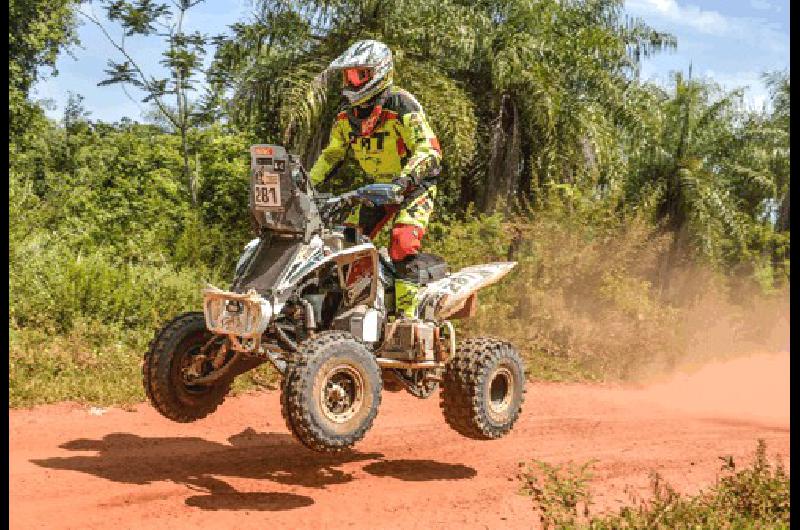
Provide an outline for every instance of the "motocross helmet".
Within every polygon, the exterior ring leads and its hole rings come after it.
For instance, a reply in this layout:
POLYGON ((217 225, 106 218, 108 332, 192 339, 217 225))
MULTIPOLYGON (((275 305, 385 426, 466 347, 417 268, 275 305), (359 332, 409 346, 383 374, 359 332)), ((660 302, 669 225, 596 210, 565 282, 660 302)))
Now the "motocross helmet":
POLYGON ((340 71, 342 80, 342 94, 348 101, 351 106, 362 105, 382 92, 392 84, 393 72, 393 62, 391 50, 383 43, 373 40, 363 40, 355 43, 329 65, 328 70, 333 71, 340 71))

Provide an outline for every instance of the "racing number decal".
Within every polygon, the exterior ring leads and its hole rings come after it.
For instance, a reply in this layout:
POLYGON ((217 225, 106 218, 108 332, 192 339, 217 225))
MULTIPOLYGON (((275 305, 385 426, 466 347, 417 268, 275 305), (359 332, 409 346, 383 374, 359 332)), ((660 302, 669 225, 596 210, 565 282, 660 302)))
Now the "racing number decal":
POLYGON ((263 169, 256 169, 256 183, 254 187, 254 200, 256 206, 270 208, 280 207, 281 203, 279 184, 279 175, 265 172, 263 169))
POLYGON ((456 277, 452 278, 448 287, 451 293, 456 293, 464 286, 470 283, 470 279, 462 277, 456 277))
POLYGON ((256 202, 258 205, 269 206, 278 206, 277 190, 275 187, 261 186, 256 186, 256 202))
POLYGON ((464 287, 471 284, 476 284, 485 277, 490 275, 493 271, 492 269, 478 269, 455 275, 450 278, 448 284, 442 287, 442 291, 448 291, 452 294, 456 294, 464 287))

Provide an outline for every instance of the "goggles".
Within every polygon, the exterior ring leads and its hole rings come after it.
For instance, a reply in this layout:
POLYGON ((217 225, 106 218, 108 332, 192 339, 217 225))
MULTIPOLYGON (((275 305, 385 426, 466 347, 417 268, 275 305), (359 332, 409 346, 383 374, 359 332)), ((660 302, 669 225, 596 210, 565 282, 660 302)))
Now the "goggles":
POLYGON ((361 67, 356 68, 347 68, 343 70, 343 84, 345 87, 358 89, 367 83, 372 79, 373 73, 372 68, 361 67))

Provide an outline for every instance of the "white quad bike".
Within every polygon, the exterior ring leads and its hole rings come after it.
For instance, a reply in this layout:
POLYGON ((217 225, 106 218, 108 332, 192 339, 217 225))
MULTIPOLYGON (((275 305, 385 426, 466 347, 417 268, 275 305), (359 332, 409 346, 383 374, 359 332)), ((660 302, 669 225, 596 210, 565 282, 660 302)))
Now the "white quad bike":
POLYGON ((473 316, 477 306, 477 290, 498 281, 516 265, 510 261, 467 267, 451 275, 442 260, 434 257, 417 271, 421 284, 415 318, 393 316, 395 269, 384 248, 377 250, 370 239, 396 211, 401 199, 388 184, 372 184, 337 197, 315 193, 297 157, 276 145, 251 146, 250 209, 260 235, 246 246, 238 262, 230 291, 210 286, 203 291, 204 311, 184 313, 163 326, 156 334, 142 363, 143 383, 150 402, 164 416, 176 422, 191 422, 209 415, 222 403, 235 377, 267 361, 282 374, 281 407, 287 427, 305 446, 320 452, 339 452, 362 439, 376 417, 383 389, 394 391, 406 390, 417 398, 427 398, 440 386, 440 405, 446 422, 461 435, 477 439, 496 439, 508 433, 519 416, 525 391, 523 363, 511 343, 493 338, 470 338, 457 345, 452 319, 473 316), (369 237, 341 225, 354 204, 384 205, 388 215, 369 237))

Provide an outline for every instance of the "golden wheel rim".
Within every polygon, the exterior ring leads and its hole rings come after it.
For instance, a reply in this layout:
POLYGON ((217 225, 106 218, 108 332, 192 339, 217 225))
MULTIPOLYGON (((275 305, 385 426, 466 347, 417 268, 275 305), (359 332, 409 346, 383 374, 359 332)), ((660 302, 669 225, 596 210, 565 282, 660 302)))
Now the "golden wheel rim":
POLYGON ((499 367, 492 375, 489 380, 488 391, 488 411, 493 420, 500 422, 505 421, 508 416, 510 406, 513 399, 514 391, 514 379, 510 370, 505 367, 499 367))
POLYGON ((326 375, 321 386, 319 398, 321 412, 331 422, 339 424, 348 422, 360 411, 364 401, 364 382, 361 374, 350 365, 339 365, 329 371, 326 375))

